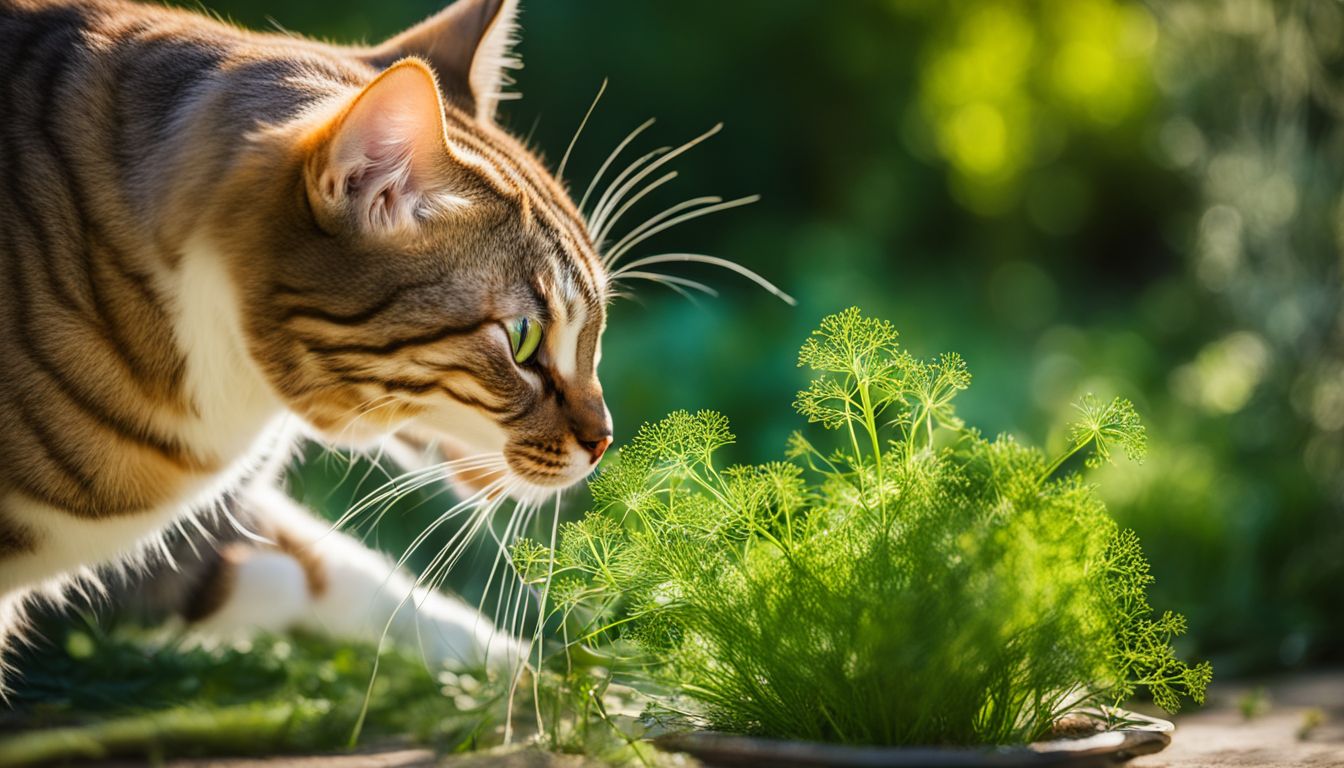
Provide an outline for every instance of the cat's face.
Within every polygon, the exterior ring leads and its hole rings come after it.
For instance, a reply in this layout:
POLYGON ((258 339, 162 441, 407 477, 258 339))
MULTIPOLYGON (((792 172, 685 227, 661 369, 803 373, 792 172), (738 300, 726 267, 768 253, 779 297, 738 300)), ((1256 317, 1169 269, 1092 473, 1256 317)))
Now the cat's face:
POLYGON ((267 253, 249 261, 243 279, 244 327, 250 349, 289 408, 334 442, 359 444, 406 427, 451 444, 458 453, 502 455, 517 492, 528 494, 570 485, 588 474, 611 441, 611 425, 597 373, 607 298, 607 275, 572 202, 538 160, 491 122, 489 109, 462 98, 461 87, 442 81, 419 59, 395 63, 365 89, 284 140, 293 143, 290 166, 274 170, 294 183, 273 185, 274 195, 256 202, 274 216, 253 217, 248 228, 265 230, 245 247, 267 253))

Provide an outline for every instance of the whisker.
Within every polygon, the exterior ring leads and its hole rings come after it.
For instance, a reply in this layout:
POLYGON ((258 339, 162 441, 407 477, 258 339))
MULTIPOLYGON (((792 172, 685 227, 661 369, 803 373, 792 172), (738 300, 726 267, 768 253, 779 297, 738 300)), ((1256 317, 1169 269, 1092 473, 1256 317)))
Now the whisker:
POLYGON ((557 181, 563 182, 564 174, 570 157, 580 136, 607 88, 608 80, 604 78, 599 89, 587 111, 578 126, 557 168, 556 177, 557 181))
POLYGON ((628 251, 651 237, 677 225, 714 213, 751 204, 760 200, 759 195, 752 195, 723 202, 703 206, 670 218, 637 234, 632 234, 622 239, 603 260, 608 267, 616 264, 628 251))
POLYGON ((399 395, 392 393, 384 393, 358 404, 338 414, 337 419, 343 419, 352 413, 356 414, 354 418, 343 427, 341 431, 337 434, 335 442, 340 442, 351 429, 363 418, 376 411, 395 403, 399 402, 399 395))
POLYGON ((431 482, 436 482, 445 478, 454 470, 474 469, 502 464, 504 460, 499 454, 490 453, 470 456, 438 463, 411 470, 391 479, 369 493, 356 503, 331 526, 333 530, 338 529, 375 504, 383 503, 390 496, 405 496, 408 485, 415 485, 427 479, 431 482))
POLYGON ((600 231, 610 211, 636 184, 659 168, 721 131, 724 124, 718 123, 707 131, 665 154, 633 176, 618 189, 609 189, 597 205, 590 221, 590 231, 600 231))
MULTIPOLYGON (((519 509, 524 507, 526 503, 520 503, 513 511, 507 524, 503 537, 496 536, 492 529, 490 533, 497 545, 496 553, 485 582, 486 586, 477 607, 479 621, 490 593, 490 589, 494 582, 496 573, 500 574, 500 582, 502 591, 509 574, 509 568, 500 570, 501 561, 512 565, 511 553, 507 551, 506 541, 510 539, 513 527, 517 521, 519 509)), ((494 615, 495 626, 498 626, 501 603, 497 603, 494 615)))
POLYGON ((612 180, 594 206, 594 210, 587 215, 585 225, 591 235, 597 229, 594 225, 596 212, 604 207, 613 190, 623 186, 626 179, 648 163, 656 158, 669 152, 672 148, 668 146, 663 146, 646 153, 629 164, 612 180))
MULTIPOLYGON (((522 575, 518 573, 512 561, 511 554, 506 554, 510 566, 505 572, 514 576, 509 593, 513 594, 516 587, 516 597, 504 599, 512 605, 505 615, 505 623, 510 636, 516 638, 520 636, 519 627, 527 597, 531 592, 522 575)), ((512 739, 512 717, 515 691, 520 674, 525 667, 527 659, 530 655, 530 645, 518 659, 505 659, 513 666, 514 673, 511 677, 506 711, 504 740, 507 745, 512 739)), ((537 507, 530 506, 526 510, 519 528, 524 530, 528 526, 537 507)), ((538 623, 543 619, 539 612, 538 623)))
POLYGON ((693 289, 712 297, 718 297, 718 293, 715 289, 701 282, 677 276, 641 271, 628 271, 621 274, 621 279, 642 279, 661 284, 671 289, 676 290, 688 299, 694 298, 680 289, 684 287, 693 289))
MULTIPOLYGON (((468 498, 458 503, 438 517, 420 533, 404 551, 401 557, 397 560, 394 571, 401 569, 422 544, 441 526, 467 509, 473 509, 479 512, 486 510, 492 511, 500 502, 499 498, 489 501, 489 495, 500 488, 506 481, 502 479, 484 487, 468 498), (480 507, 481 500, 488 500, 488 506, 480 507)), ((450 540, 449 546, 461 536, 462 531, 458 531, 450 540)), ((426 578, 424 573, 416 582, 417 587, 426 578)))
MULTIPOLYGON (((535 646, 536 652, 536 670, 540 671, 544 660, 542 638, 546 621, 546 609, 549 599, 549 590, 553 580, 555 558, 551 557, 548 561, 547 577, 539 601, 539 615, 538 620, 527 646, 527 657, 531 659, 531 652, 535 646)), ((553 554, 556 550, 561 507, 561 493, 556 493, 552 519, 549 548, 553 554)), ((534 705, 539 733, 545 732, 540 709, 540 674, 534 674, 532 680, 534 705)), ((509 694, 510 705, 512 703, 516 682, 518 675, 515 675, 509 694)))
MULTIPOLYGON (((380 506, 372 518, 355 526, 354 530, 366 529, 371 533, 377 530, 385 517, 401 499, 399 498, 380 506)), ((423 499, 405 510, 403 514, 409 514, 438 498, 450 490, 447 486, 439 484, 437 489, 430 493, 423 499)), ((434 485, 439 481, 435 480, 425 484, 434 485)), ((401 497, 409 496, 410 492, 401 497)), ((417 487, 416 491, 421 490, 417 487)))
POLYGON ((733 261, 708 255, 683 253, 664 253, 640 258, 626 265, 612 275, 612 279, 618 279, 622 275, 638 268, 664 263, 685 262, 706 264, 723 268, 737 273, 756 283, 791 306, 796 306, 796 301, 756 272, 733 261))
POLYGON ((678 171, 672 171, 645 186, 642 190, 621 206, 607 222, 605 222, 601 230, 591 235, 592 240, 596 247, 600 248, 602 243, 607 238, 617 222, 626 212, 646 196, 664 184, 678 177, 678 171))
MULTIPOLYGON (((478 531, 480 525, 506 497, 497 497, 486 505, 475 507, 467 527, 458 532, 434 559, 437 563, 465 533, 468 541, 478 531)), ((414 581, 399 603, 393 608, 385 624, 376 648, 381 651, 396 619, 408 602, 413 602, 413 597, 425 582, 433 566, 414 581)), ((375 652, 373 666, 361 708, 348 743, 352 746, 356 744, 366 718, 372 698, 373 685, 376 681, 381 661, 381 652, 375 652)), ((502 478, 469 498, 472 502, 490 492, 493 487, 502 487, 508 482, 502 478)), ((399 570, 410 553, 409 549, 399 563, 389 572, 388 579, 399 570)), ((432 527, 436 527, 451 516, 452 510, 438 519, 432 527)), ((450 560, 455 563, 463 547, 450 560)), ((453 508, 462 507, 461 503, 453 508)))
MULTIPOLYGON (((368 467, 355 484, 356 489, 363 487, 375 470, 379 471, 383 477, 389 478, 394 475, 381 465, 385 441, 380 441, 376 454, 370 455, 364 452, 363 456, 368 463, 368 467)), ((343 485, 355 465, 355 455, 351 455, 350 468, 335 485, 343 485)))
POLYGON ((346 424, 333 440, 320 444, 324 461, 329 462, 334 458, 341 458, 345 463, 345 469, 342 475, 332 486, 333 491, 348 480, 356 464, 356 456, 331 446, 343 442, 346 435, 364 417, 386 406, 399 402, 397 394, 385 393, 374 398, 362 402, 342 412, 337 418, 342 418, 353 412, 359 412, 351 421, 346 424))
MULTIPOLYGON (((513 618, 507 621, 509 635, 516 638, 520 636, 519 628, 523 619, 522 613, 523 603, 531 592, 529 586, 517 572, 510 554, 509 559, 509 572, 515 575, 515 582, 518 587, 518 596, 513 607, 513 618)), ((529 505, 521 510, 520 521, 509 544, 528 528, 538 507, 529 505)))
POLYGON ((620 142, 599 168, 587 188, 578 205, 578 210, 583 211, 591 194, 608 168, 628 145, 655 122, 655 118, 649 118, 628 134, 625 139, 620 142))
POLYGON ((603 258, 604 266, 609 268, 614 265, 615 260, 627 247, 630 241, 672 216, 685 210, 697 206, 709 206, 719 204, 724 202, 722 198, 717 196, 704 196, 683 201, 672 206, 650 217, 640 224, 633 228, 614 245, 603 258))
POLYGON ((440 476, 433 474, 428 474, 416 478, 409 482, 401 484, 379 496, 376 503, 370 505, 366 508, 371 511, 371 519, 347 527, 352 534, 365 530, 372 533, 388 511, 399 502, 425 488, 438 484, 441 480, 440 476))
POLYGON ((429 466, 411 470, 391 479, 367 494, 359 501, 352 505, 350 509, 333 523, 333 530, 342 527, 355 517, 374 505, 382 503, 391 496, 404 495, 408 489, 424 481, 437 482, 447 471, 442 463, 429 466))

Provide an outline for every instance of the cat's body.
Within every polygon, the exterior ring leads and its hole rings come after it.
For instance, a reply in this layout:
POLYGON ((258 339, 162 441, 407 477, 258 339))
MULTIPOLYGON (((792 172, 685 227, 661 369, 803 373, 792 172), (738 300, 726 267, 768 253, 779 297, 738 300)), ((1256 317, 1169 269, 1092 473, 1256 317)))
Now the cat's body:
MULTIPOLYGON (((356 445, 404 428, 481 458, 470 466, 493 491, 533 498, 582 478, 611 439, 595 368, 606 294, 605 275, 573 205, 537 161, 491 122, 514 8, 507 2, 466 0, 380 48, 356 49, 246 31, 187 12, 113 1, 0 0, 0 396, 0 632, 13 623, 24 596, 130 555, 169 526, 231 494, 271 544, 238 549, 203 577, 188 613, 199 619, 279 628, 305 622, 360 635, 394 614, 411 585, 381 558, 326 528, 266 485, 302 432, 356 445), (519 349, 529 331, 538 334, 535 353, 519 349)), ((454 638, 445 653, 480 654, 487 642, 470 611, 445 601, 428 609, 454 638)))

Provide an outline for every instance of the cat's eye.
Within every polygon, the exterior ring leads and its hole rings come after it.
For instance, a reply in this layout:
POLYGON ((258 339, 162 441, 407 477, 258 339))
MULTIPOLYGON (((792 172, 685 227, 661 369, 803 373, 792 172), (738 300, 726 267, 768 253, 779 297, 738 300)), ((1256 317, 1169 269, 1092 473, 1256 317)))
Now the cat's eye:
POLYGON ((542 337, 542 327, 540 323, 525 316, 512 319, 507 325, 514 361, 520 364, 526 363, 536 353, 542 337))

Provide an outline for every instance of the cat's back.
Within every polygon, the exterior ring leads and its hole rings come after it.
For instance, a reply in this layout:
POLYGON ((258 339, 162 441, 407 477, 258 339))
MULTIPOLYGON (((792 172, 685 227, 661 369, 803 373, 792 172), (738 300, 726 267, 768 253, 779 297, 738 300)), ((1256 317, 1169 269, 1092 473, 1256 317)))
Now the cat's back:
POLYGON ((325 94, 330 83, 350 85, 366 80, 370 70, 355 59, 352 50, 292 35, 252 32, 202 13, 127 0, 0 0, 0 73, 9 92, 21 94, 35 90, 51 94, 39 86, 70 86, 85 98, 96 97, 96 87, 115 88, 118 99, 146 108, 175 106, 170 97, 198 79, 228 71, 230 77, 217 79, 217 85, 264 91, 270 86, 307 85, 325 94), (45 73, 50 80, 34 82, 16 80, 35 70, 45 73))
POLYGON ((119 0, 0 0, 0 50, 4 50, 3 71, 6 75, 16 73, 26 63, 34 63, 53 55, 73 56, 75 66, 94 64, 142 41, 142 36, 148 34, 161 39, 171 38, 192 48, 209 48, 211 36, 222 51, 242 37, 242 31, 203 16, 169 8, 119 0))
POLYGON ((57 508, 93 515, 146 508, 193 478, 207 477, 232 458, 192 444, 198 407, 185 379, 187 349, 177 337, 180 308, 177 265, 220 180, 258 126, 287 120, 313 103, 372 78, 372 70, 341 49, 294 37, 249 32, 201 14, 120 0, 0 0, 0 357, 7 369, 0 379, 0 558, 4 553, 4 500, 9 489, 57 508))

